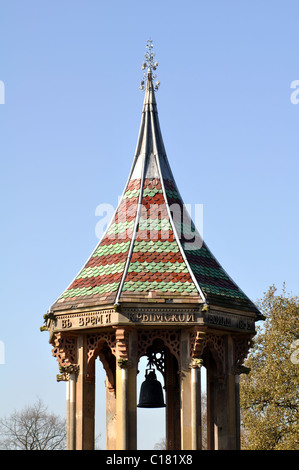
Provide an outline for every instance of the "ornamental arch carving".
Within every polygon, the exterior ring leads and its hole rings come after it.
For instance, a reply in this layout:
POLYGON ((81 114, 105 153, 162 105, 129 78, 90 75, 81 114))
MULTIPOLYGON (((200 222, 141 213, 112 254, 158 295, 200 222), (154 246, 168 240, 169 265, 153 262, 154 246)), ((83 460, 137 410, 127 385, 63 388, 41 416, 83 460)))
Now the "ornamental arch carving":
POLYGON ((151 329, 147 330, 142 330, 138 331, 138 351, 137 358, 138 360, 143 356, 147 354, 148 348, 152 346, 155 340, 161 340, 166 347, 168 348, 169 352, 175 356, 179 365, 180 361, 180 330, 167 329, 163 330, 157 329, 151 329))

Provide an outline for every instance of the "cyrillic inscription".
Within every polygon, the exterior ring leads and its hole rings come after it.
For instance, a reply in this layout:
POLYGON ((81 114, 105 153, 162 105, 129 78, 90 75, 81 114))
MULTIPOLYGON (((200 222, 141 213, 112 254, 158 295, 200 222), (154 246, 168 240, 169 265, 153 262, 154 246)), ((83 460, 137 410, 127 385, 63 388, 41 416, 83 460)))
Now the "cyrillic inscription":
POLYGON ((212 314, 208 314, 207 317, 207 322, 211 324, 215 324, 217 325, 230 327, 232 322, 231 319, 231 318, 224 317, 219 315, 212 314))
POLYGON ((129 313, 129 320, 135 323, 140 322, 177 322, 195 322, 195 314, 177 313, 129 313))
MULTIPOLYGON (((163 311, 133 310, 123 312, 123 318, 127 321, 134 323, 195 323, 198 321, 196 312, 189 311, 173 311, 169 310, 163 311)), ((113 316, 113 312, 105 311, 99 311, 71 314, 66 317, 62 315, 58 317, 56 327, 60 329, 92 328, 111 324, 116 321, 113 316)), ((255 327, 253 318, 248 317, 209 311, 211 312, 202 312, 204 323, 222 328, 230 328, 242 330, 254 331, 255 327)))
POLYGON ((79 317, 79 327, 92 326, 107 324, 111 323, 111 314, 109 313, 99 313, 101 314, 88 315, 81 317, 79 317))
POLYGON ((240 318, 234 315, 224 315, 213 313, 209 313, 204 316, 206 323, 223 327, 234 328, 253 331, 254 329, 254 321, 249 318, 240 318))
POLYGON ((95 312, 91 314, 73 316, 70 318, 57 318, 57 327, 63 329, 78 328, 87 327, 95 327, 100 325, 111 324, 111 313, 95 312))

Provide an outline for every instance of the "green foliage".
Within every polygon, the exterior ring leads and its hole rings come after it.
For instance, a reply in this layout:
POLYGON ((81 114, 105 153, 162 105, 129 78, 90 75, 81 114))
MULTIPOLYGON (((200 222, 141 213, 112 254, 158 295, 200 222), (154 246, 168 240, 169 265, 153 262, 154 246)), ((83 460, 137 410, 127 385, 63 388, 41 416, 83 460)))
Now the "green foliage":
POLYGON ((241 375, 240 389, 242 424, 242 448, 253 450, 299 450, 299 364, 291 360, 292 344, 299 336, 299 298, 286 294, 285 287, 279 296, 275 286, 271 286, 259 303, 259 308, 266 318, 265 322, 257 330, 257 334, 254 339, 254 346, 244 364, 251 369, 249 375, 241 375))

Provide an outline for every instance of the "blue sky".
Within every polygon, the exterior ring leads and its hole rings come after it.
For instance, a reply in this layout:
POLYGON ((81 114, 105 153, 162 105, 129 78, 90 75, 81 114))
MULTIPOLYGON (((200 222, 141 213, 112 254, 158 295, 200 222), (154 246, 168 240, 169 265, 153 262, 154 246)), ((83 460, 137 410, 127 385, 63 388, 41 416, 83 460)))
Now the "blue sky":
MULTIPOLYGON (((143 96, 138 87, 143 75, 141 69, 148 37, 152 37, 159 66, 158 75, 161 84, 157 97, 161 128, 170 163, 185 204, 203 204, 205 241, 229 274, 254 302, 274 283, 280 290, 284 281, 288 291, 298 294, 298 230, 298 158, 299 106, 291 103, 291 81, 299 80, 298 31, 298 1, 167 1, 149 4, 135 1, 0 0, 0 80, 5 84, 5 104, 0 104, 0 180, 2 222, 1 239, 1 309, 0 340, 5 347, 5 363, 0 365, 0 416, 31 403, 39 395, 54 413, 65 414, 65 386, 55 381, 58 370, 46 333, 39 333, 43 315, 75 276, 97 244, 95 209, 101 203, 116 204, 126 182, 131 165, 140 124, 143 96)), ((104 417, 99 410, 98 429, 100 433, 104 417)), ((105 400, 102 390, 98 394, 98 405, 105 400)))

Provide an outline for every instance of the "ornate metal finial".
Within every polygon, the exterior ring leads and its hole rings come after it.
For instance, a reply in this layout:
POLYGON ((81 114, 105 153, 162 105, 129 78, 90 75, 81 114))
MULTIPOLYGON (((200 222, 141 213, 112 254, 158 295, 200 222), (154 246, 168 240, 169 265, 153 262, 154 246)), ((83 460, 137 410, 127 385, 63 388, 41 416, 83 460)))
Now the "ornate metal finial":
MULTIPOLYGON (((156 70, 158 66, 158 62, 154 61, 155 53, 152 52, 153 47, 153 43, 150 37, 147 42, 147 51, 145 55, 145 60, 142 65, 142 70, 145 70, 143 79, 140 84, 140 90, 144 90, 145 81, 149 76, 149 74, 154 81, 157 77, 156 74, 151 73, 156 70)), ((153 88, 157 91, 159 87, 160 83, 158 80, 157 80, 153 88)))

